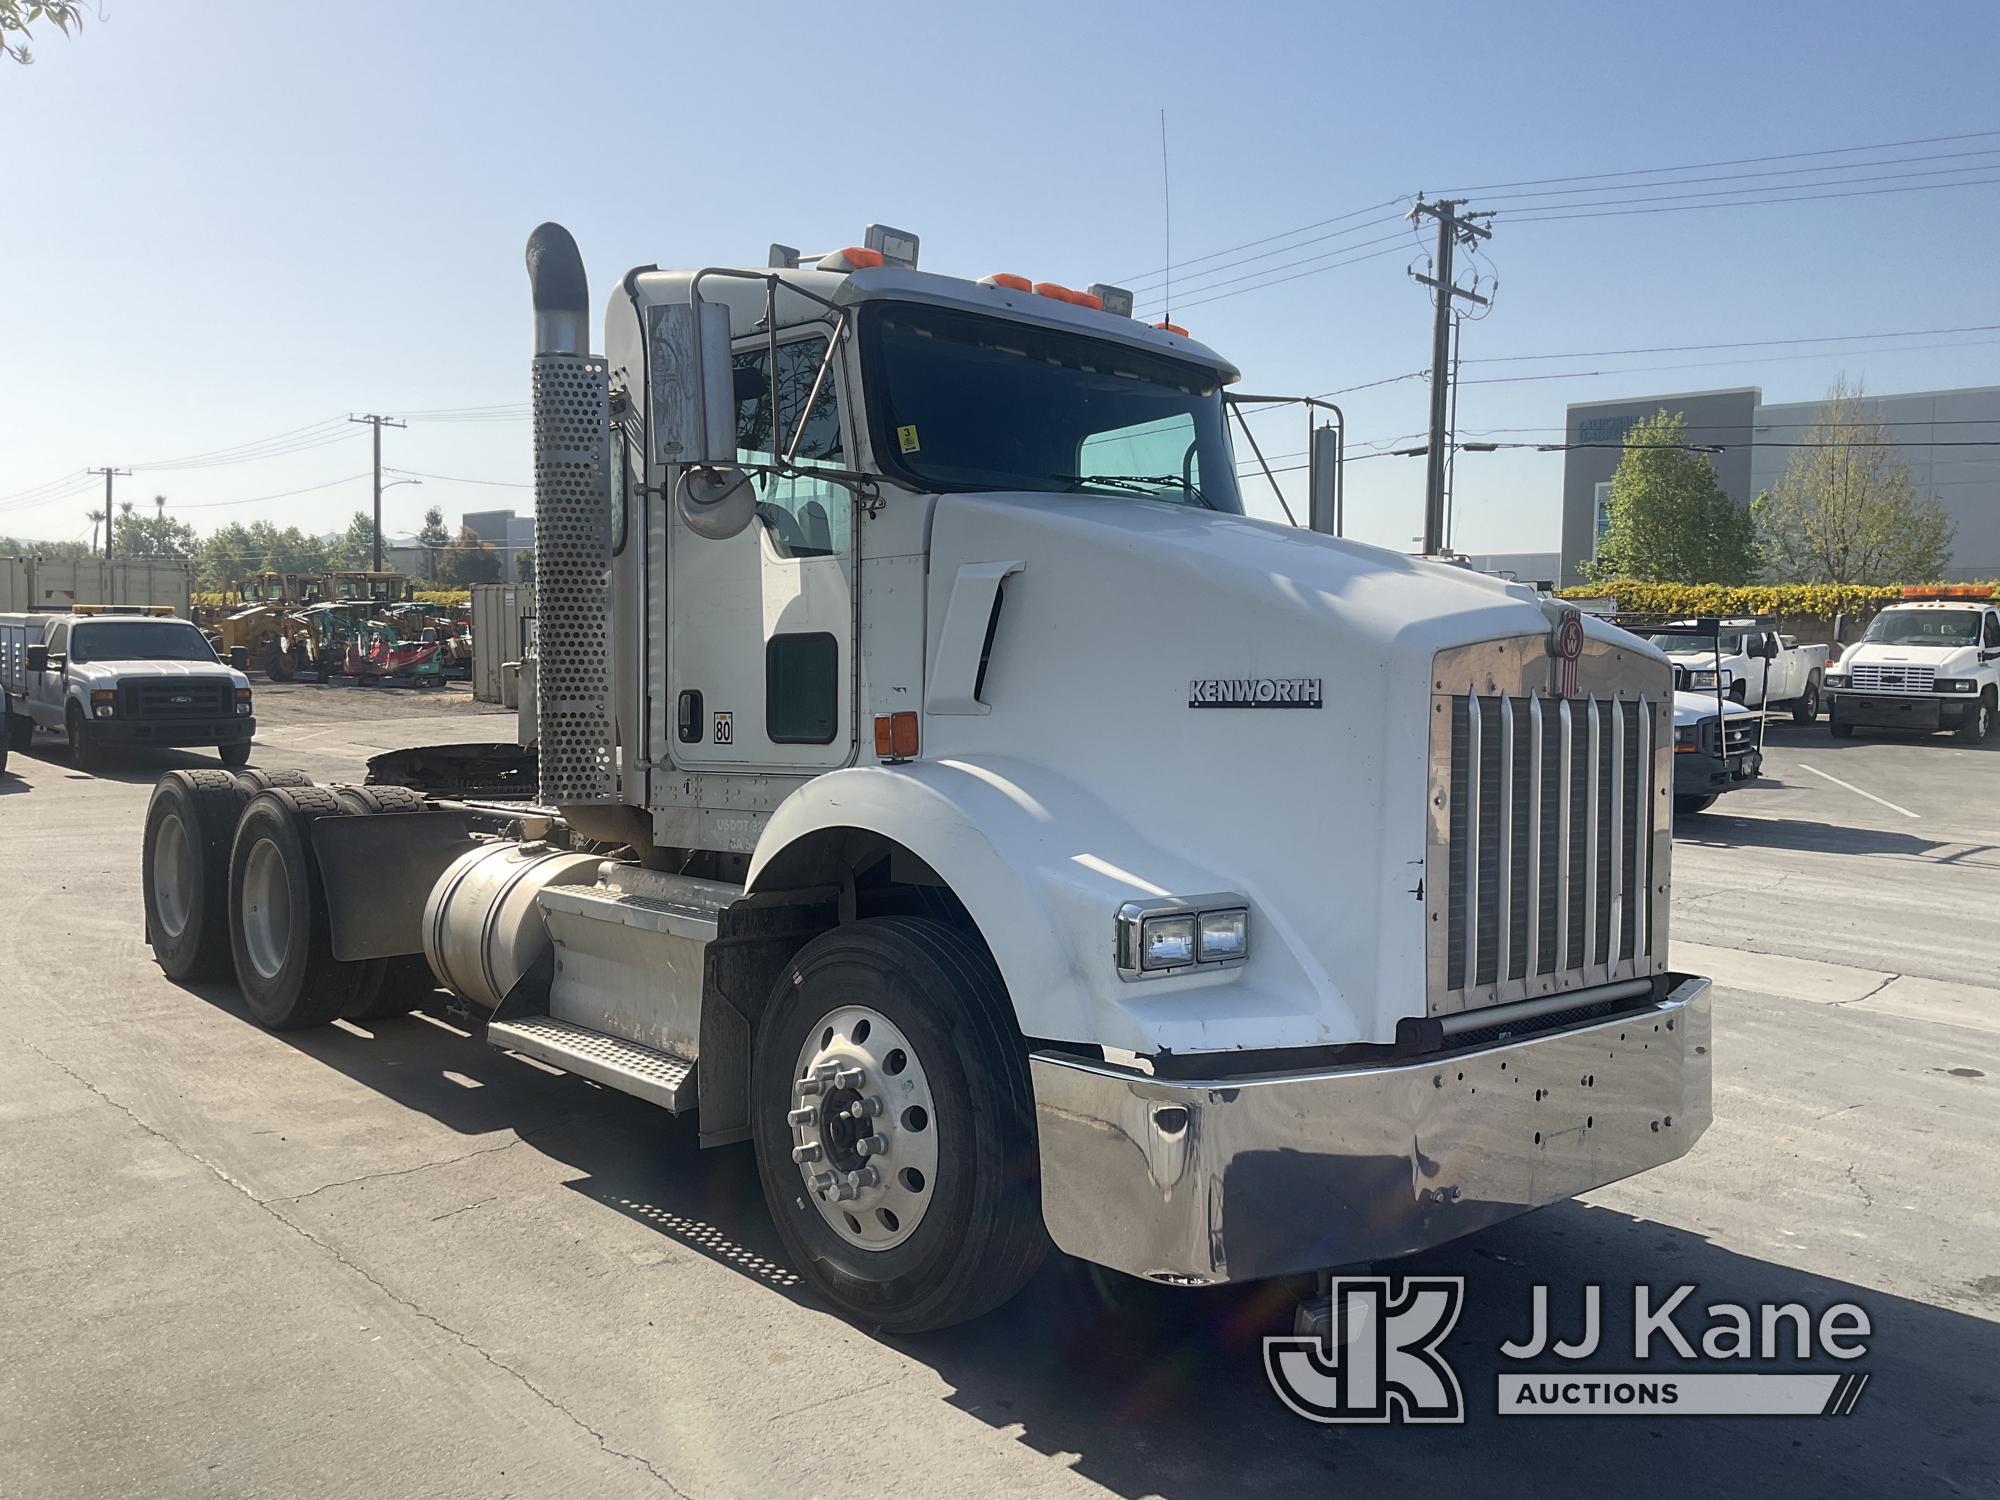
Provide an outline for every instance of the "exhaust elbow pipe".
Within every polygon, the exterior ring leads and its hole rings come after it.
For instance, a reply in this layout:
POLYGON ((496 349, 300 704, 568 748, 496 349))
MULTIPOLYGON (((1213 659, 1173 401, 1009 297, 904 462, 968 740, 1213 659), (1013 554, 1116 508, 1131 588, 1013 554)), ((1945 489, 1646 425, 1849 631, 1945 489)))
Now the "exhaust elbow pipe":
POLYGON ((580 253, 572 235, 558 223, 546 222, 534 229, 526 245, 526 260, 534 311, 534 352, 538 354, 561 354, 589 357, 587 278, 580 253))

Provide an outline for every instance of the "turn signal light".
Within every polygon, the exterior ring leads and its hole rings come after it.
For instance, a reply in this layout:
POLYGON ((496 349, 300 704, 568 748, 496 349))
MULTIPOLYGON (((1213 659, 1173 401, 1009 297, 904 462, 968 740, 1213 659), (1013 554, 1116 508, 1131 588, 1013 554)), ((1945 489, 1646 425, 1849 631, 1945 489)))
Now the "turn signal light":
POLYGON ((884 255, 877 250, 851 246, 817 258, 816 266, 821 270, 848 271, 879 267, 884 264, 884 255))
POLYGON ((1153 325, 1157 329, 1185 337, 1188 336, 1185 328, 1167 321, 1163 321, 1153 325))
POLYGON ((916 757, 919 749, 919 716, 911 710, 887 715, 877 715, 874 720, 875 747, 878 758, 886 762, 907 761, 916 757))
POLYGON ((1029 278, 1008 273, 996 273, 981 279, 980 284, 1000 287, 1021 292, 1031 292, 1035 289, 1029 278))

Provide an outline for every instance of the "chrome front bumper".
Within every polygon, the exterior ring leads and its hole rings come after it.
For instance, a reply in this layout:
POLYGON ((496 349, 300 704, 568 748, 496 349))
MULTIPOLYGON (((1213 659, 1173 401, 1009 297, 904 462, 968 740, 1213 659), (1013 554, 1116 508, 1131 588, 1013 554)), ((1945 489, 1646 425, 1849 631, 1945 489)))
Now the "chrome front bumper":
POLYGON ((1636 1014, 1419 1063, 1202 1081, 1164 1080, 1047 1051, 1030 1056, 1039 1130, 1044 1220, 1056 1245, 1071 1255, 1140 1276, 1189 1284, 1250 1280, 1406 1255, 1679 1158, 1711 1121, 1709 980, 1675 975, 1668 998, 1636 1014))

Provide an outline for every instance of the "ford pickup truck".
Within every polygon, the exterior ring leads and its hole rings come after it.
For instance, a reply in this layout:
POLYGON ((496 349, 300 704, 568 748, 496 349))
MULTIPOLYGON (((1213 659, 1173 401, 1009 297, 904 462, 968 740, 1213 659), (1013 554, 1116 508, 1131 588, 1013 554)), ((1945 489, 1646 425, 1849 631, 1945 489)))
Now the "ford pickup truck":
POLYGON ((1797 723, 1813 723, 1820 713, 1830 648, 1825 645, 1798 645, 1793 638, 1748 622, 1725 625, 1718 635, 1718 650, 1705 641, 1678 632, 1655 635, 1653 643, 1670 654, 1677 689, 1704 692, 1716 689, 1715 673, 1722 673, 1721 693, 1739 704, 1757 708, 1789 707, 1797 723))
POLYGON ((0 614, 0 689, 4 689, 7 736, 11 747, 24 750, 35 728, 64 734, 74 763, 91 766, 106 746, 214 746, 226 766, 247 763, 255 730, 251 689, 246 675, 219 660, 197 627, 181 618, 144 615, 0 614))

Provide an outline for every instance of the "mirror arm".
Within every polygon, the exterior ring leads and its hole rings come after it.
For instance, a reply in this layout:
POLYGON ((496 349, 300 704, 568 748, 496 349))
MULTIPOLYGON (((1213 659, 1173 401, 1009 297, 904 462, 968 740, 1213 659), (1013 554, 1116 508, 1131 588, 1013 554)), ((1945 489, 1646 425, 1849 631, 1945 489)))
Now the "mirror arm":
MULTIPOLYGON (((838 311, 835 329, 829 338, 813 382, 790 439, 783 454, 783 463, 789 466, 793 463, 812 411, 818 399, 831 364, 838 343, 846 335, 848 310, 843 308, 838 311)), ((777 357, 774 343, 771 363, 774 413, 778 404, 777 387, 777 357)))
POLYGON ((1242 433, 1250 444, 1260 466, 1290 523, 1295 527, 1298 523, 1286 500, 1271 469, 1244 418, 1239 402, 1225 395, 1224 404, 1235 418, 1242 433))

